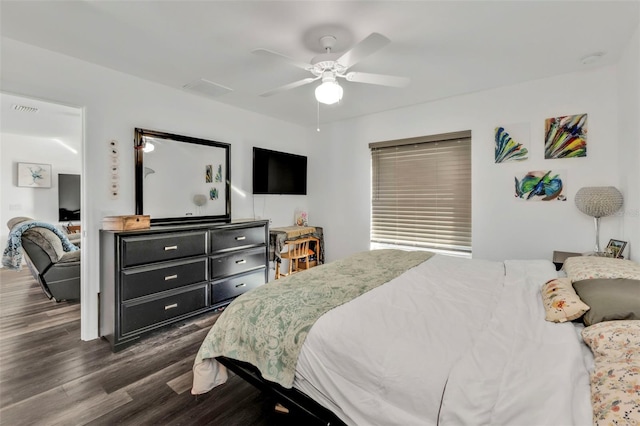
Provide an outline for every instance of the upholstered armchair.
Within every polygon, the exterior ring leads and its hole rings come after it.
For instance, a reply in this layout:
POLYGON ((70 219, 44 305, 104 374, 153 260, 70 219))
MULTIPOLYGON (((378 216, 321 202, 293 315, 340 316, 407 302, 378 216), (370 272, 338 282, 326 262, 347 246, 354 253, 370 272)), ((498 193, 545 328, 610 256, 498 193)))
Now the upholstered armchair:
MULTIPOLYGON (((53 298, 58 302, 62 300, 75 300, 80 298, 80 272, 81 250, 65 251, 60 237, 50 229, 38 226, 34 226, 21 233, 21 240, 24 257, 29 268, 34 277, 39 283, 49 299, 53 298)), ((7 224, 11 231, 17 226, 34 219, 26 217, 14 217, 7 224)), ((71 234, 67 236, 70 242, 79 247, 80 243, 80 234, 71 234)))

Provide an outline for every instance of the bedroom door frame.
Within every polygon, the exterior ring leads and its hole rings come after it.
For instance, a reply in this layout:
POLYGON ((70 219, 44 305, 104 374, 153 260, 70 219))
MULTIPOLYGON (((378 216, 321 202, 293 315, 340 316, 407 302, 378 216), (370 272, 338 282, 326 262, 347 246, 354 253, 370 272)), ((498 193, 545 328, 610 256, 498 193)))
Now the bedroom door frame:
MULTIPOLYGON (((8 91, 4 90, 0 90, 0 95, 8 95, 21 98, 27 102, 31 100, 33 101, 72 108, 78 110, 81 129, 80 134, 80 145, 81 179, 81 217, 80 221, 81 231, 81 247, 88 247, 87 240, 88 235, 86 226, 88 213, 86 176, 88 172, 87 168, 86 153, 86 107, 67 103, 47 98, 8 91)), ((81 284, 80 285, 80 336, 81 340, 91 340, 95 339, 95 332, 98 328, 97 319, 97 311, 98 307, 97 298, 91 297, 91 292, 89 286, 88 268, 86 267, 87 256, 83 256, 80 265, 81 284)))

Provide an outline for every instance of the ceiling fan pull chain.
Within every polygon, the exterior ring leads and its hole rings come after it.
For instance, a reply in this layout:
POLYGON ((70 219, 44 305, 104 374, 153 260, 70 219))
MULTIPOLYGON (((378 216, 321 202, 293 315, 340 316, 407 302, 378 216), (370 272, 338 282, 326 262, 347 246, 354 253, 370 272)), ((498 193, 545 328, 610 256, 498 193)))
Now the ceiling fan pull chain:
POLYGON ((317 102, 317 132, 320 132, 319 121, 319 114, 320 102, 317 101, 316 104, 317 102))

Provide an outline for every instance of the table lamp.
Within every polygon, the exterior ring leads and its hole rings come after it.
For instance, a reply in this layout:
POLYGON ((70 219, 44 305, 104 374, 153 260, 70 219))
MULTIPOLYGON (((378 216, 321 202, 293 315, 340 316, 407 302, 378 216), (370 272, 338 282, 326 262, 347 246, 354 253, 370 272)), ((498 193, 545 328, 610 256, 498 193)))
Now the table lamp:
POLYGON ((596 236, 595 252, 600 254, 599 237, 599 230, 600 218, 614 214, 623 206, 623 195, 615 187, 609 186, 601 187, 584 187, 578 190, 575 197, 575 203, 580 211, 590 216, 594 217, 596 236))

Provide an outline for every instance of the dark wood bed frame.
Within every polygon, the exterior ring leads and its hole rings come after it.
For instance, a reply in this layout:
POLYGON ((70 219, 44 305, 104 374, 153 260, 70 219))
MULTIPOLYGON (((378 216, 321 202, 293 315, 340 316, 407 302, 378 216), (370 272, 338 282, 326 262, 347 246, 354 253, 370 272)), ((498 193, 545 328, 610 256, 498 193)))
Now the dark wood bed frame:
POLYGON ((278 384, 267 380, 263 378, 256 367, 248 363, 224 357, 217 357, 216 360, 242 378, 262 391, 267 393, 284 406, 291 411, 300 413, 309 419, 313 424, 331 426, 345 426, 347 425, 332 412, 321 405, 302 392, 294 388, 289 389, 285 388, 278 384))

